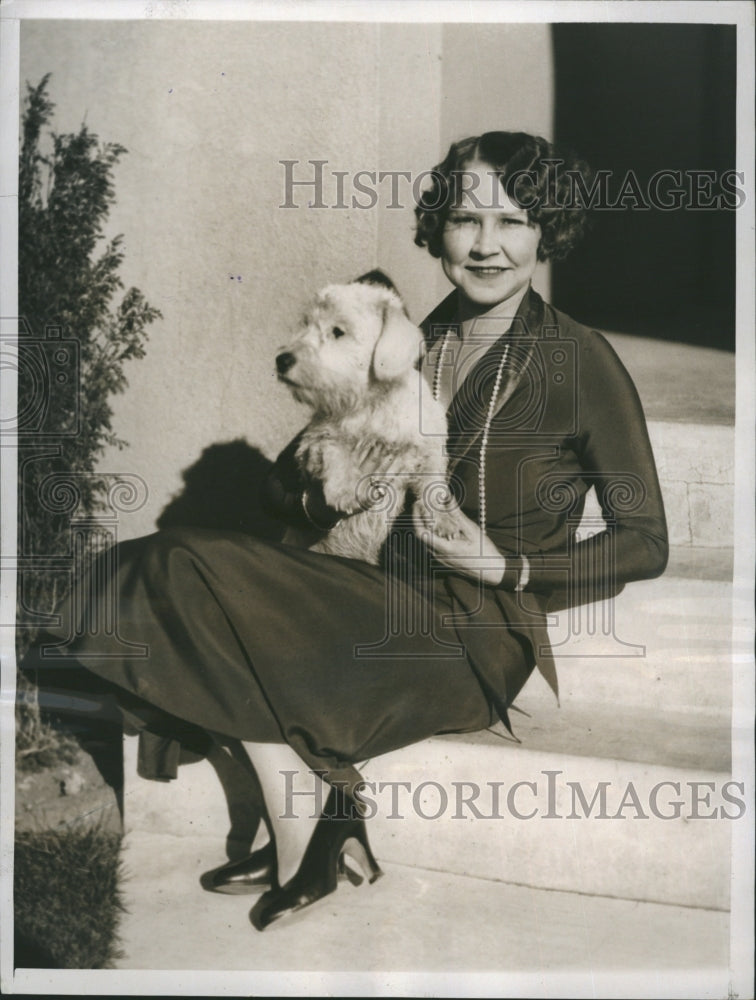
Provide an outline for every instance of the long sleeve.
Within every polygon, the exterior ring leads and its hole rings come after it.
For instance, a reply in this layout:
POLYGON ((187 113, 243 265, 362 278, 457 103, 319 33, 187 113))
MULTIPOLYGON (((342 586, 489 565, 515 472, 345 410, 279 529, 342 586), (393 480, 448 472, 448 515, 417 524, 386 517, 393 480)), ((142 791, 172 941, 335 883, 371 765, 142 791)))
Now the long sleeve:
POLYGON ((553 551, 530 554, 530 579, 527 590, 549 592, 567 587, 571 603, 581 603, 617 593, 625 583, 659 576, 666 567, 668 555, 667 530, 662 497, 643 410, 633 382, 609 343, 599 333, 591 332, 580 338, 576 372, 578 413, 577 432, 568 443, 578 460, 584 489, 594 485, 607 528, 580 542, 570 542, 562 554, 553 551))
POLYGON ((303 432, 300 432, 281 452, 262 486, 261 497, 263 506, 268 514, 305 533, 305 537, 314 540, 323 535, 343 517, 343 513, 328 506, 324 500, 321 483, 314 481, 306 481, 299 467, 295 457, 303 432), (305 512, 304 495, 307 490, 307 512, 305 512))
POLYGON ((280 454, 262 486, 262 503, 267 513, 294 527, 303 528, 312 527, 308 523, 303 510, 301 500, 305 486, 295 461, 295 455, 301 434, 292 440, 280 454))

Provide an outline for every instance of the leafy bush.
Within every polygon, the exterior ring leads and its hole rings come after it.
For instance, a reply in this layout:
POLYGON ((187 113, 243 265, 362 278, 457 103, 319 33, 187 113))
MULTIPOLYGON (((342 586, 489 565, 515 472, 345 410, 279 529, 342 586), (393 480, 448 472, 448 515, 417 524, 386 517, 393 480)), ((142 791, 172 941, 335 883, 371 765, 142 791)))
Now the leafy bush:
POLYGON ((49 74, 35 87, 27 86, 20 160, 19 191, 19 394, 22 413, 19 420, 19 484, 18 537, 20 554, 28 567, 20 574, 18 651, 22 654, 33 639, 41 619, 55 607, 70 581, 72 558, 70 531, 71 511, 50 496, 51 483, 71 482, 77 497, 76 517, 91 515, 102 509, 106 480, 97 473, 97 461, 107 446, 123 447, 124 443, 113 432, 110 398, 126 388, 125 362, 143 357, 147 326, 161 315, 133 286, 114 304, 114 298, 123 285, 117 273, 123 259, 121 235, 105 242, 104 229, 114 197, 113 170, 126 149, 115 143, 102 144, 83 124, 77 134, 50 134, 51 149, 45 154, 43 132, 55 109, 47 94, 49 74), (47 566, 62 555, 62 568, 47 566))
MULTIPOLYGON (((125 362, 144 356, 148 325, 161 315, 133 286, 117 298, 124 285, 117 273, 123 259, 122 236, 105 241, 105 225, 114 199, 113 170, 126 150, 116 143, 103 143, 83 124, 77 133, 59 134, 47 130, 55 107, 48 97, 49 74, 35 87, 27 85, 19 169, 19 328, 18 351, 18 527, 17 654, 20 660, 68 589, 72 579, 102 540, 94 530, 72 539, 72 518, 92 517, 104 508, 108 480, 96 468, 106 446, 124 447, 112 428, 111 397, 126 388, 125 362)), ((56 735, 42 719, 29 685, 19 678, 17 750, 25 766, 34 765, 36 749, 47 759, 56 746, 56 735)))

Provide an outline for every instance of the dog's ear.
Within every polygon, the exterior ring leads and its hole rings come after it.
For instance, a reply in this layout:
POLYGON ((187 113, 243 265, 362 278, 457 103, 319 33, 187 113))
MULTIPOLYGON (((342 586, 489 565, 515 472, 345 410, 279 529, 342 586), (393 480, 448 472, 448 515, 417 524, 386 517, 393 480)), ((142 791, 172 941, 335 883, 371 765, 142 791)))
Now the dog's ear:
POLYGON ((373 352, 373 371, 376 378, 385 381, 395 379, 411 371, 419 358, 421 339, 420 331, 408 318, 399 300, 393 298, 384 305, 382 330, 373 352))
POLYGON ((383 287, 398 294, 398 290, 390 278, 384 272, 379 269, 374 269, 353 280, 354 283, 378 285, 383 287))

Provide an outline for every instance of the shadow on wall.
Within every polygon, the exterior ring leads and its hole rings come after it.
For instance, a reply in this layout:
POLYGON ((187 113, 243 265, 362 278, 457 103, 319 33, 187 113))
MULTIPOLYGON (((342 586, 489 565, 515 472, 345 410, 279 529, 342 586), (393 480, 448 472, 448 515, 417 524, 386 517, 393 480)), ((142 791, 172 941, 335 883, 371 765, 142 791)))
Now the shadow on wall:
POLYGON ((261 487, 273 464, 261 451, 240 438, 229 442, 213 444, 204 449, 196 462, 182 473, 184 490, 166 506, 157 520, 157 527, 161 529, 173 527, 198 527, 240 531, 268 541, 279 541, 285 526, 264 511, 260 497, 261 487))

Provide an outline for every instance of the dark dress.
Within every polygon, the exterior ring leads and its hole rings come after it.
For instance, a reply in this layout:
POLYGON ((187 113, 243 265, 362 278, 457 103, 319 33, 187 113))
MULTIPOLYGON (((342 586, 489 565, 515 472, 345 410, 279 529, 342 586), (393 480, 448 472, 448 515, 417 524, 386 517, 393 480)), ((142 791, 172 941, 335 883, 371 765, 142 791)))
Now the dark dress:
MULTIPOLYGON (((129 720, 165 736, 181 736, 182 725, 242 740, 289 743, 312 769, 351 788, 360 780, 354 764, 437 733, 478 730, 502 718, 536 665, 556 690, 556 677, 546 629, 545 610, 616 594, 627 581, 661 574, 668 556, 664 512, 643 413, 633 383, 606 340, 547 306, 532 289, 525 297, 511 330, 493 344, 451 402, 449 448, 454 487, 468 516, 478 519, 478 472, 482 429, 503 345, 511 344, 497 407, 490 428, 485 465, 488 535, 504 554, 529 556, 531 578, 524 592, 515 592, 520 562, 515 558, 498 588, 437 568, 400 522, 392 536, 387 569, 257 539, 241 533, 192 528, 170 529, 114 547, 100 559, 63 608, 60 629, 45 636, 26 660, 45 688, 70 675, 72 664, 102 690, 116 691, 129 720), (602 534, 576 544, 572 538, 590 486, 595 486, 608 528, 602 534)), ((289 448, 274 468, 275 493, 297 498, 289 448)), ((454 320, 454 294, 425 321, 429 342, 454 320)))

